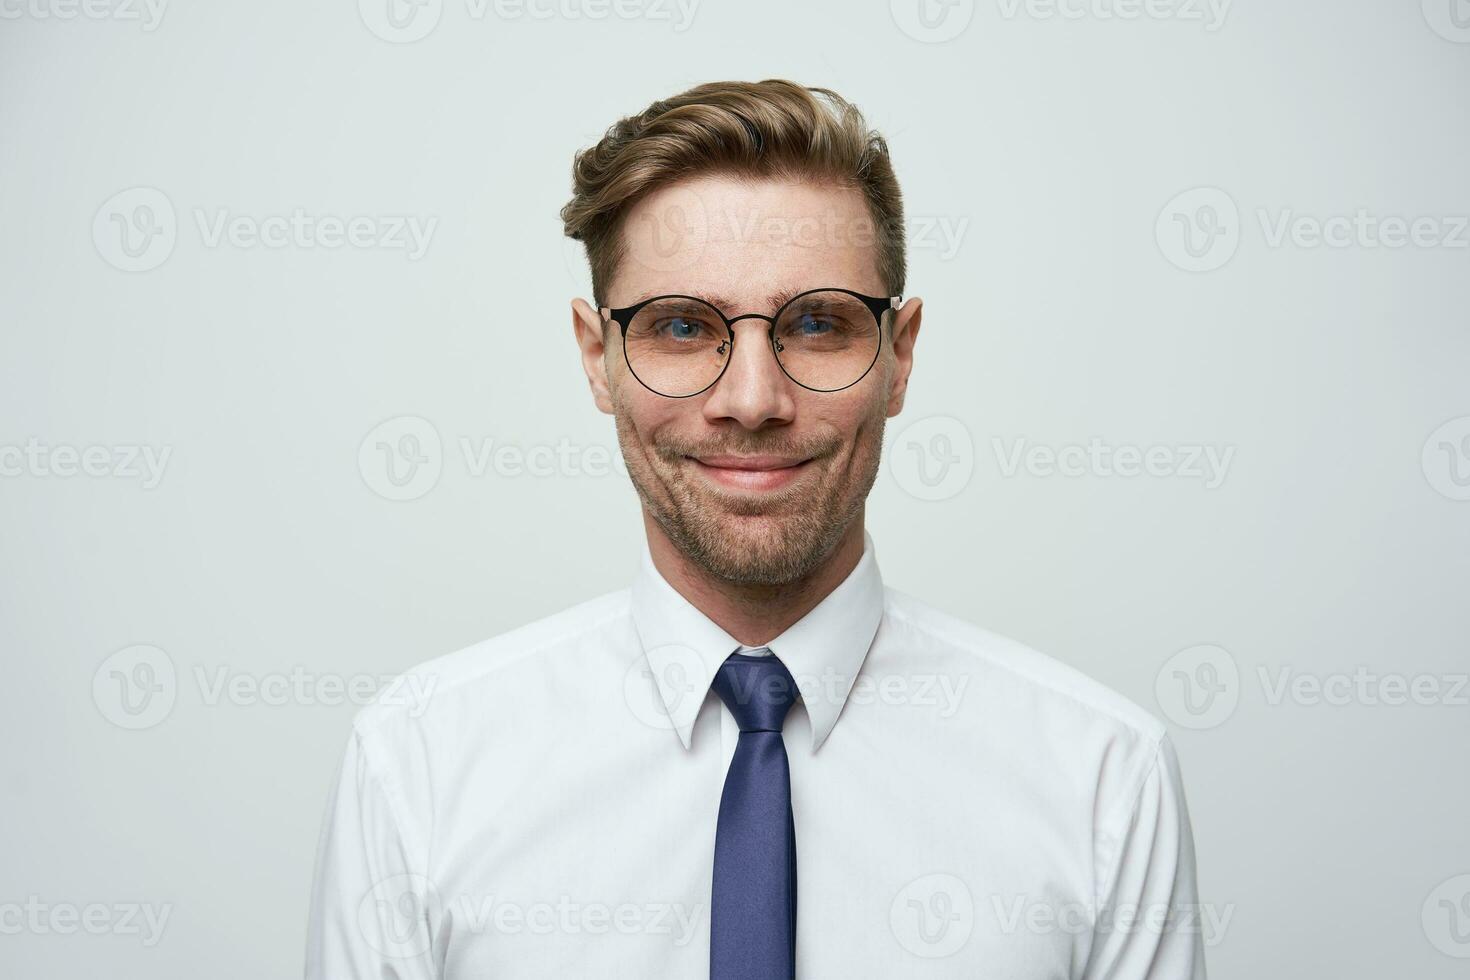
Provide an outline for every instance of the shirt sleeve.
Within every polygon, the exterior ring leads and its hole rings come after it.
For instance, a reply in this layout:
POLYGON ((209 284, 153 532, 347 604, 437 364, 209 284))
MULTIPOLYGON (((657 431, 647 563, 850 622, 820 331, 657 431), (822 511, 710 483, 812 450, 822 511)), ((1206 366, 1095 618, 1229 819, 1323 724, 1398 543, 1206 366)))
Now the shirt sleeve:
POLYGON ((310 904, 305 969, 305 980, 429 980, 437 975, 430 952, 434 890, 415 854, 420 852, 405 834, 400 796, 375 772, 361 734, 355 729, 345 750, 320 832, 310 904))
POLYGON ((1197 893, 1194 845, 1178 762, 1170 738, 1161 736, 1129 813, 1097 846, 1116 852, 1110 877, 1102 882, 1092 948, 1083 975, 1084 980, 1205 980, 1203 921, 1197 893))

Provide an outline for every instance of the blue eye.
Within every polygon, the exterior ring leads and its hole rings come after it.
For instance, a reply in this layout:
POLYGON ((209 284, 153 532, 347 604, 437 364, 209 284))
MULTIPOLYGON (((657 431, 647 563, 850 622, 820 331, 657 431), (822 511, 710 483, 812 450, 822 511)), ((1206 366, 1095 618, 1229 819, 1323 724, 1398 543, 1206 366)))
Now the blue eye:
POLYGON ((665 321, 664 326, 674 339, 692 339, 698 336, 704 325, 701 321, 690 317, 674 316, 665 321))
POLYGON ((798 318, 797 327, 809 336, 826 332, 832 330, 832 324, 827 320, 812 314, 803 314, 798 318), (806 328, 817 328, 811 330, 806 328))

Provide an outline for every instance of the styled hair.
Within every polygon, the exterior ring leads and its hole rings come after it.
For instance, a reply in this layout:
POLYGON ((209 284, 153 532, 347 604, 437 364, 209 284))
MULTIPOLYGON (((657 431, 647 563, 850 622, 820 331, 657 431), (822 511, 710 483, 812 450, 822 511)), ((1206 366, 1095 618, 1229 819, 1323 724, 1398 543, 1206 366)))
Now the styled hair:
POLYGON ((859 109, 829 89, 802 86, 788 80, 770 79, 758 82, 726 81, 702 84, 617 121, 596 144, 577 153, 572 168, 574 195, 560 211, 566 236, 583 243, 590 267, 595 304, 605 306, 607 288, 625 254, 621 223, 630 208, 650 192, 689 177, 713 174, 833 183, 862 190, 873 223, 870 239, 876 247, 878 272, 890 296, 903 292, 906 265, 901 194, 884 137, 868 129, 859 109))

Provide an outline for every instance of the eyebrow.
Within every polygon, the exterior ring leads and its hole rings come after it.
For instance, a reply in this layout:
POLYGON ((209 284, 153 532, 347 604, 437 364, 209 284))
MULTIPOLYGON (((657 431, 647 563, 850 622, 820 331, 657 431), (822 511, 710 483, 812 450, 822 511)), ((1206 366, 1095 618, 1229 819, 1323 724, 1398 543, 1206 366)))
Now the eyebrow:
MULTIPOLYGON (((766 296, 766 302, 773 311, 781 307, 798 295, 809 290, 804 288, 788 288, 766 296)), ((708 294, 701 296, 696 296, 726 313, 739 312, 736 308, 738 304, 726 297, 715 294, 708 294)), ((650 299, 655 297, 649 296, 644 299, 650 299)))

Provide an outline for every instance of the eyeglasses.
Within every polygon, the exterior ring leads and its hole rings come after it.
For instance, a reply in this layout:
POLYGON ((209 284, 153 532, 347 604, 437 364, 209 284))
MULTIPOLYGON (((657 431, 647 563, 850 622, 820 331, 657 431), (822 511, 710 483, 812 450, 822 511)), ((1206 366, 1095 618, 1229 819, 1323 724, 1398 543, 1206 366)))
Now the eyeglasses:
POLYGON ((601 314, 621 327, 625 360, 633 376, 652 393, 677 398, 699 394, 717 382, 727 368, 735 341, 734 323, 744 319, 763 319, 770 325, 767 333, 779 367, 794 383, 814 391, 831 392, 850 387, 866 376, 880 353, 883 315, 899 306, 902 297, 875 297, 836 287, 825 287, 802 292, 785 302, 773 317, 750 313, 730 318, 708 301, 689 295, 660 295, 620 309, 602 308, 601 314))

